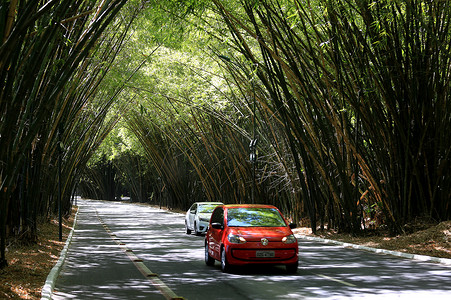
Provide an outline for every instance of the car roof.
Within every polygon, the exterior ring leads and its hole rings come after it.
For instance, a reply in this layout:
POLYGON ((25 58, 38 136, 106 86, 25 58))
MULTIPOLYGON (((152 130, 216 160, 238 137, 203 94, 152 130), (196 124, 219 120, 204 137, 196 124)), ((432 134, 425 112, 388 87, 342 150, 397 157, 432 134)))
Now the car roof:
POLYGON ((223 205, 223 203, 221 202, 196 202, 193 204, 203 204, 201 205, 206 204, 214 204, 223 205))

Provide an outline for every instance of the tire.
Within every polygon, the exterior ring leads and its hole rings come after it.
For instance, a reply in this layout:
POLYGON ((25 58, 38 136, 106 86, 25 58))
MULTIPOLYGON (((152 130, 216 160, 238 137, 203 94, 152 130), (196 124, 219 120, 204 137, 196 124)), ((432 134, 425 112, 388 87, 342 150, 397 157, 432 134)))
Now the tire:
POLYGON ((206 241, 205 246, 205 262, 207 266, 213 266, 215 262, 214 258, 213 258, 209 255, 208 248, 209 250, 208 244, 206 241))
POLYGON ((185 220, 185 226, 186 234, 189 234, 187 235, 191 234, 192 231, 189 229, 187 224, 185 220))
POLYGON ((225 273, 227 273, 231 271, 231 268, 228 262, 227 263, 226 252, 224 248, 224 246, 221 250, 221 271, 225 273))
POLYGON ((292 274, 293 274, 297 273, 299 262, 297 262, 293 264, 288 264, 286 265, 286 269, 287 273, 292 274))

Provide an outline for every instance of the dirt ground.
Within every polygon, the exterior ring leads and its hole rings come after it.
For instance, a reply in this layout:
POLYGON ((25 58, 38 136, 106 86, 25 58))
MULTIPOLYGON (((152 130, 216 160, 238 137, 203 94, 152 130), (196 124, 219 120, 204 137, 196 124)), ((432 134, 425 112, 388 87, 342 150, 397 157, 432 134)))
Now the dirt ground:
POLYGON ((65 242, 73 224, 74 210, 72 217, 63 219, 63 241, 59 243, 59 228, 57 220, 51 220, 43 224, 38 227, 38 241, 34 244, 24 244, 16 241, 14 242, 9 241, 8 249, 6 253, 6 258, 8 262, 8 266, 0 271, 0 299, 41 299, 41 290, 50 271, 56 263, 59 257, 59 254, 64 247, 65 242))
MULTIPOLYGON (((411 233, 395 236, 390 236, 387 232, 381 231, 367 232, 363 235, 354 237, 349 234, 341 234, 331 231, 326 231, 322 232, 318 231, 316 236, 328 239, 334 240, 376 248, 415 254, 445 258, 451 259, 451 220, 437 224, 417 224, 406 227, 406 231, 411 233)), ((300 234, 312 235, 310 228, 298 228, 293 231, 300 234)))
MULTIPOLYGON (((0 299, 41 299, 41 290, 52 267, 56 264, 60 252, 63 248, 66 239, 73 223, 73 215, 69 219, 64 219, 63 236, 63 242, 58 242, 58 224, 55 219, 39 227, 39 236, 37 244, 29 245, 15 243, 8 245, 7 258, 9 266, 0 271, 0 299)), ((381 232, 368 233, 364 236, 354 237, 347 234, 339 234, 329 231, 316 234, 321 237, 378 248, 445 258, 451 258, 451 220, 435 225, 429 224, 410 229, 412 233, 395 237, 391 237, 381 232)), ((311 235, 311 229, 305 228, 298 228, 294 231, 300 234, 311 235)))

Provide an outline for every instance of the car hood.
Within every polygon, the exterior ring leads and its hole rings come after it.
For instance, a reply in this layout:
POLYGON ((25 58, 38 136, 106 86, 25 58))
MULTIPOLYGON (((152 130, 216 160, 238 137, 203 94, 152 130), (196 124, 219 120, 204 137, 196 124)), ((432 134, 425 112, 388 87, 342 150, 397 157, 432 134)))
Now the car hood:
POLYGON ((211 213, 199 213, 198 216, 199 219, 207 219, 209 220, 211 216, 211 213))
POLYGON ((263 238, 267 238, 269 240, 280 241, 284 237, 293 233, 289 227, 229 227, 229 233, 240 235, 248 241, 259 241, 263 238))

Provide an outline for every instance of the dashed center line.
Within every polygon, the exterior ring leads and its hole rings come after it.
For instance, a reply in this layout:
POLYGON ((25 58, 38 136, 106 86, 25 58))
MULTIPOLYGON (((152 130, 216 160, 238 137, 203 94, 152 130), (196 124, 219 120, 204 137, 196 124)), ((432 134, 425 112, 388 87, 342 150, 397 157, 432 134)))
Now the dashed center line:
POLYGON ((333 281, 347 286, 353 287, 357 286, 351 283, 349 283, 345 281, 341 280, 328 276, 321 274, 311 273, 317 276, 321 277, 325 279, 333 281))

